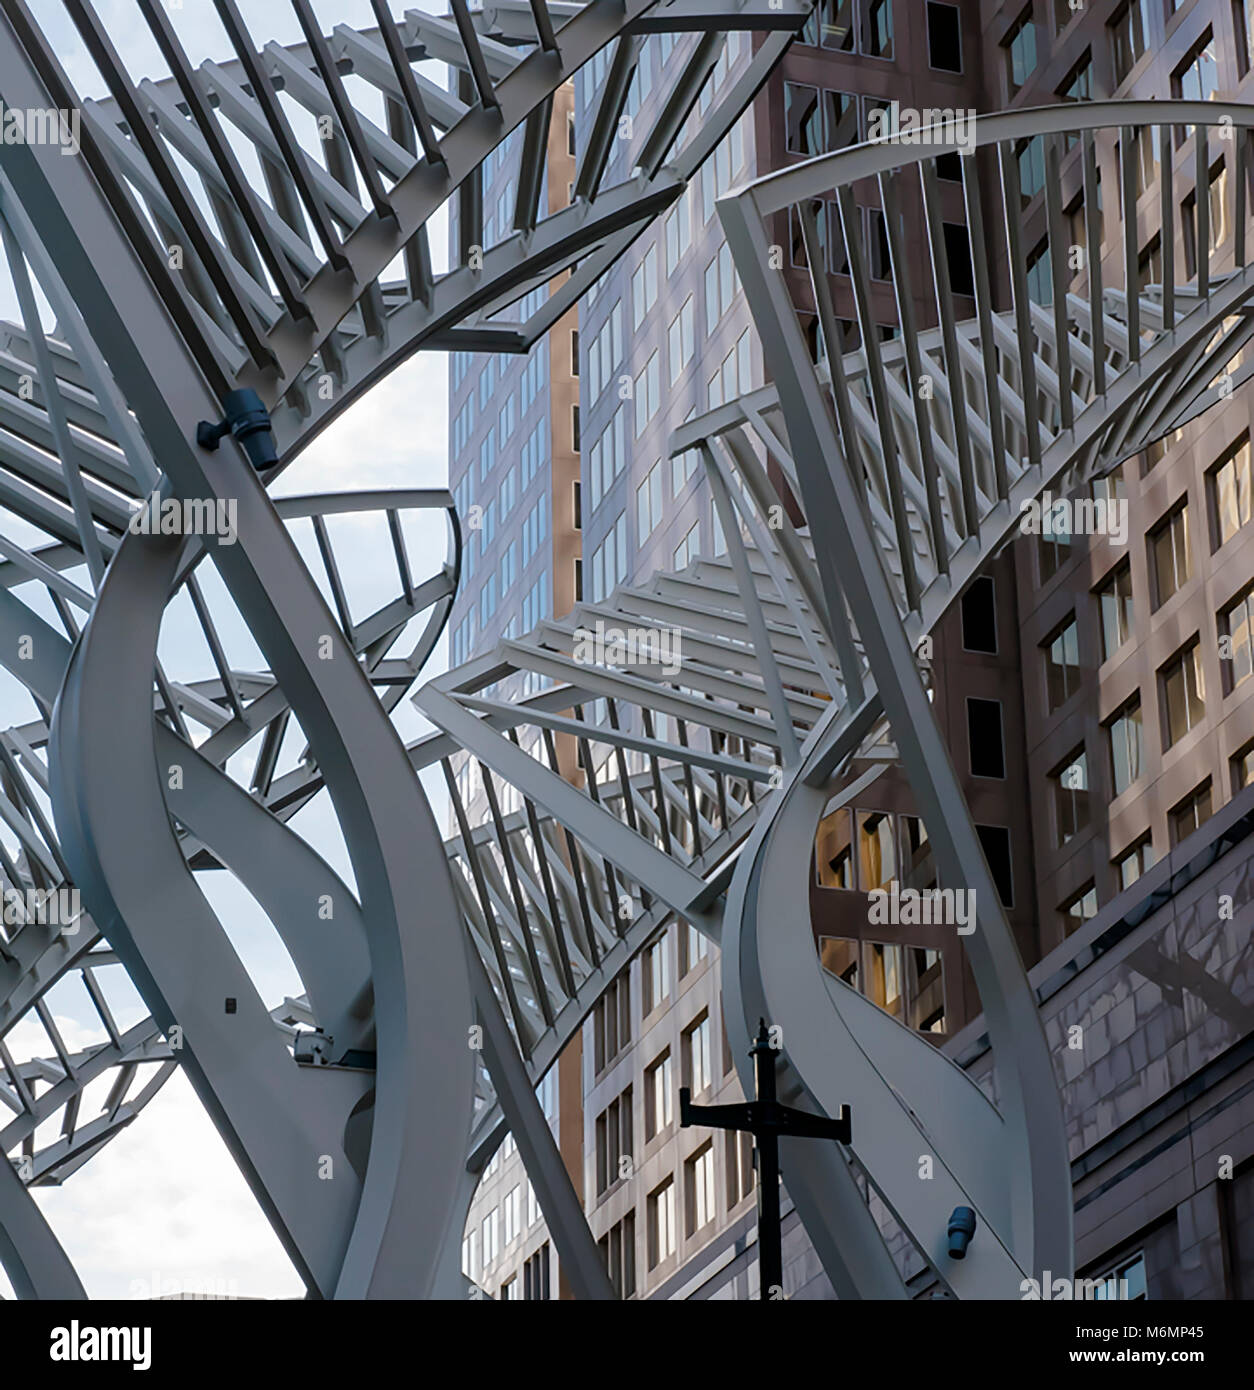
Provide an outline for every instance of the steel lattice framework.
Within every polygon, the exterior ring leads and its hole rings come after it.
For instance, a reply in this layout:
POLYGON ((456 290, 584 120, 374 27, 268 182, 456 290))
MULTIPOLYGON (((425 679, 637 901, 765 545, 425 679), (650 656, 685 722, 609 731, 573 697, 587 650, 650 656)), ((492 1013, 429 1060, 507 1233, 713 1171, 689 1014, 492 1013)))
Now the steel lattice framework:
MULTIPOLYGON (((81 1297, 81 1285, 26 1188, 67 1177, 136 1114, 182 1064, 310 1290, 327 1297, 457 1294, 460 1233, 478 1175, 507 1129, 513 1132, 575 1292, 613 1294, 533 1089, 618 971, 672 913, 722 944, 729 1022, 742 1052, 760 1013, 785 1026, 787 1095, 831 1114, 842 1101, 875 1118, 848 1151, 784 1152, 790 1192, 841 1295, 905 1296, 864 1192, 867 1183, 958 1295, 1012 1298, 1033 1268, 1070 1269, 1070 1193, 1056 1088, 1027 985, 931 714, 914 651, 1016 525, 1021 500, 1106 469, 1207 406, 1228 364, 1239 379, 1254 281, 1243 246, 1250 110, 1209 104, 1101 104, 986 119, 964 171, 977 291, 975 319, 957 321, 936 208, 934 159, 954 146, 882 143, 809 162, 732 194, 719 206, 776 385, 684 426, 672 447, 699 450, 730 550, 617 593, 423 685, 413 699, 436 731, 404 747, 388 717, 421 677, 460 578, 460 530, 447 492, 404 490, 271 500, 266 489, 321 429, 419 348, 526 351, 680 192, 756 93, 809 11, 787 0, 600 0, 394 16, 375 0, 376 30, 324 32, 307 0, 294 0, 304 45, 259 44, 230 0, 214 0, 236 59, 192 64, 157 0, 136 0, 170 75, 134 82, 88 0, 63 0, 110 96, 80 103, 23 0, 0 0, 0 94, 9 108, 83 110, 82 160, 36 145, 0 146, 0 227, 22 315, 0 350, 0 502, 25 528, 0 538, 0 662, 31 694, 36 717, 0 736, 0 813, 20 846, 0 868, 14 888, 79 887, 88 911, 73 934, 34 919, 0 931, 0 1099, 11 1112, 0 1141, 0 1258, 21 1295, 81 1297), (998 1064, 999 1108, 932 1048, 820 971, 802 894, 816 821, 833 794, 850 798, 894 758, 905 762, 946 879, 976 887, 981 930, 969 944, 998 1064), (1168 249, 1162 285, 1139 284, 1133 215, 1124 283, 1033 304, 1019 239, 1015 144, 1040 135, 1055 168, 1076 136, 1091 194, 1097 139, 1132 149, 1138 124, 1171 122, 1238 132, 1234 268, 1176 282, 1168 249), (795 207, 813 265, 822 261, 810 200, 837 192, 864 344, 812 364, 764 220, 795 207), (887 219, 903 336, 882 346, 874 330, 851 185, 876 176, 890 212, 917 191, 928 221, 937 327, 920 330, 893 215, 887 219), (293 958, 307 993, 267 1010, 191 873, 224 865, 259 901, 293 958), (426 223, 457 196, 464 252, 483 245, 472 173, 514 129, 524 132, 513 234, 445 274, 433 274, 426 223), (642 35, 691 34, 689 58, 628 181, 602 186, 642 35), (541 216, 540 187, 554 91, 607 46, 608 78, 581 154, 572 206, 541 216), (128 532, 134 506, 156 488, 169 498, 237 503, 236 545, 128 532), (352 551, 334 527, 346 513, 376 518, 396 557, 394 597, 362 617, 350 602, 352 551), (684 655, 674 669, 589 663, 579 644, 596 625, 677 630, 684 655), (688 145, 676 143, 732 27, 765 34, 745 74, 714 103, 688 145), (260 396, 278 458, 256 453, 256 433, 210 453, 195 436, 243 388, 260 396), (75 974, 87 990, 109 1041, 75 1053, 59 1037, 46 992, 75 974), (353 865, 351 889, 288 823, 326 788, 353 865), (1011 306, 995 308, 979 178, 993 175, 1004 194, 1011 306), (182 682, 156 659, 162 623, 173 616, 203 639, 217 678, 182 682), (433 508, 449 514, 450 549, 438 568, 415 568, 406 519, 433 508), (938 1254, 951 1207, 973 1205, 991 1235, 959 1269, 938 1254), (460 834, 442 844, 415 771, 442 765, 460 834), (267 666, 250 671, 237 632, 196 572, 208 556, 267 666), (124 968, 152 1017, 119 1029, 101 980, 124 968), (470 826, 450 762, 472 756, 490 817, 470 826), (36 1019, 56 1056, 17 1064, 3 1037, 36 1019), (332 131, 316 159, 293 132, 297 107, 332 131), (925 1201, 912 1174, 921 1141, 938 1155, 939 1180, 925 1201), (431 57, 460 73, 455 95, 414 70, 431 57), (87 1086, 110 1080, 100 1115, 81 1118, 87 1086), (523 314, 526 296, 569 268, 561 287, 523 314), (811 524, 789 522, 776 467, 811 524), (284 746, 297 730, 302 756, 282 772, 284 746), (929 405, 910 386, 925 374, 937 383, 929 405), (60 1137, 41 1143, 35 1131, 60 1115, 60 1137), (57 315, 44 329, 35 287, 57 315)), ((1054 284, 1068 284, 1055 180, 1047 181, 1054 284)), ((824 342, 840 342, 825 275, 812 279, 824 342)), ((1209 246, 1208 198, 1197 197, 1197 246, 1209 246)), ((1130 160, 1122 206, 1136 208, 1130 160)))

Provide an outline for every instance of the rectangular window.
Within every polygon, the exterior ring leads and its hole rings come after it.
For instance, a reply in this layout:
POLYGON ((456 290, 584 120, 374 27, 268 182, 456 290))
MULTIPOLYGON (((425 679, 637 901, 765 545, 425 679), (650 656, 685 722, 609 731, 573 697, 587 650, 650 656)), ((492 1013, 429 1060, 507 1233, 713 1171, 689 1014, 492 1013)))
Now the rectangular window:
POLYGON ((1003 732, 1002 706, 1000 701, 969 697, 966 701, 970 762, 972 776, 999 779, 1004 779, 1006 773, 1003 732))
POLYGON ((754 1185, 753 1143, 752 1136, 746 1132, 726 1132, 724 1139, 726 1184, 727 1188, 727 1204, 729 1211, 752 1192, 754 1185))
POLYGON ((499 1238, 498 1209, 494 1207, 483 1219, 481 1229, 481 1243, 483 1266, 485 1268, 495 1261, 499 1252, 499 1238))
POLYGON ((636 1263, 635 1211, 629 1213, 603 1236, 598 1243, 616 1295, 622 1300, 634 1295, 636 1291, 635 1267, 636 1263))
POLYGON ((684 570, 699 556, 699 524, 694 524, 686 534, 674 551, 673 556, 673 566, 675 570, 684 570))
POLYGON ((1060 100, 1070 102, 1087 101, 1092 99, 1092 67, 1091 54, 1087 51, 1073 69, 1057 94, 1060 100))
POLYGON ((1151 568, 1153 579, 1155 610, 1166 602, 1189 580, 1191 570, 1188 531, 1188 504, 1181 504, 1149 533, 1149 541, 1151 568))
POLYGON ((665 232, 667 264, 666 268, 668 277, 673 274, 681 258, 691 244, 691 217, 688 191, 686 188, 674 208, 667 217, 665 225, 665 232))
POLYGON ((596 1165, 597 1195, 602 1195, 619 1179, 627 1165, 620 1163, 623 1158, 630 1160, 633 1152, 632 1133, 632 1090, 630 1085, 602 1111, 595 1123, 596 1165))
MULTIPOLYGON (((1221 158, 1210 169, 1208 175, 1208 207, 1207 250, 1212 257, 1230 234, 1227 219, 1227 175, 1224 162, 1221 158)), ((1184 256, 1184 271, 1186 280, 1198 273, 1198 235, 1196 191, 1191 191, 1181 204, 1181 221, 1184 256)))
POLYGON ((934 69, 952 73, 963 72, 960 10, 951 4, 935 3, 929 0, 926 10, 928 37, 929 65, 934 69))
POLYGON ((976 830, 1002 905, 1008 908, 1013 907, 1013 883, 1010 833, 1008 828, 999 826, 976 825, 976 830))
POLYGON ((1027 81, 1037 65, 1036 27, 1033 21, 1031 4, 1011 31, 1005 43, 1009 95, 1013 96, 1027 81))
POLYGON ((1155 862, 1151 836, 1145 835, 1114 862, 1122 891, 1130 888, 1155 862))
POLYGON ((740 288, 739 280, 729 246, 723 241, 716 257, 706 269, 705 286, 707 298, 707 327, 712 313, 714 324, 727 312, 740 288))
POLYGON ((638 330, 657 297, 657 256, 655 246, 650 246, 632 276, 633 327, 638 330))
POLYGON ((1252 479, 1250 439, 1248 433, 1238 440, 1208 475, 1214 524, 1213 531, 1215 548, 1224 545, 1244 526, 1250 522, 1252 510, 1252 479))
POLYGON ((534 1254, 525 1260, 523 1270, 523 1278, 524 1288, 523 1297, 525 1301, 546 1301, 550 1299, 550 1247, 546 1240, 534 1254))
POLYGON ((1211 781, 1207 779, 1169 813, 1172 847, 1178 845, 1208 820, 1212 813, 1211 781))
POLYGON ((1040 193, 1044 187, 1045 174, 1044 143, 1042 136, 1034 136, 1019 143, 1016 147, 1016 161, 1018 172, 1021 198, 1024 204, 1028 203, 1040 193))
POLYGON ((1078 690, 1080 682, 1080 671, 1078 647, 1078 627, 1073 614, 1052 636, 1044 645, 1047 704, 1050 712, 1057 710, 1078 690))
POLYGON ((659 461, 652 467, 642 483, 637 487, 637 544, 642 543, 652 532, 660 521, 662 512, 662 465, 659 461))
POLYGON ((1126 561, 1117 567, 1097 591, 1099 606, 1104 660, 1109 660, 1131 637, 1133 616, 1131 565, 1126 561))
POLYGON ((1069 935, 1085 922, 1096 916, 1098 908, 1096 889, 1094 884, 1090 882, 1064 903, 1060 909, 1065 934, 1069 935))
POLYGON ((1169 748, 1203 720, 1205 715, 1205 690, 1199 643, 1196 638, 1161 669, 1159 675, 1165 726, 1164 750, 1169 748))
POLYGON ((667 936, 665 932, 645 949, 642 959, 642 973, 644 992, 643 1012, 646 1016, 670 996, 671 983, 667 936))
POLYGON ((896 858, 891 814, 879 811, 858 811, 857 816, 859 887, 864 893, 881 888, 887 889, 897 876, 896 858))
POLYGON ((503 1242, 506 1247, 521 1233, 521 1185, 515 1184, 502 1202, 503 1222, 503 1242))
MULTIPOLYGON (((1101 1285, 1092 1293, 1095 1300, 1143 1301, 1148 1299, 1145 1259, 1142 1251, 1131 1259, 1121 1263, 1113 1270, 1098 1276, 1101 1285)), ((1173 0, 1173 9, 1177 1, 1173 0)))
POLYGON ((1143 769, 1143 744, 1141 703, 1138 696, 1123 707, 1107 725, 1107 731, 1111 760, 1113 789, 1116 796, 1120 795, 1141 776, 1143 769))
POLYGON ((713 1078, 711 1063, 711 1024, 708 1013, 683 1033, 681 1059, 685 1083, 696 1097, 712 1084, 713 1078))
POLYGON ((680 974, 681 978, 689 973, 702 961, 707 958, 710 944, 708 938, 690 923, 686 923, 679 933, 680 953, 680 974))
POLYGON ((945 222, 942 227, 946 258, 946 266, 953 294, 964 297, 974 297, 975 292, 974 273, 968 229, 964 223, 953 223, 945 222))
POLYGON ((635 420, 635 437, 639 437, 655 414, 660 404, 660 370, 657 350, 650 357, 645 367, 635 379, 634 388, 635 420))
POLYGON ((668 1049, 645 1071, 645 1117, 646 1139, 651 1140, 661 1133, 672 1123, 674 1089, 672 1059, 668 1049))
POLYGON ((686 1231, 690 1237, 712 1220, 715 1214, 714 1150, 712 1141, 707 1141, 685 1164, 685 1189, 686 1231))
POLYGON ((1226 686, 1228 694, 1254 673, 1254 588, 1249 588, 1219 614, 1220 653, 1225 663, 1226 686))
POLYGON ((675 1253, 676 1245, 676 1225, 675 1185, 672 1178, 668 1178, 647 1196, 647 1231, 648 1263, 651 1270, 675 1253))
POLYGON ((863 20, 860 37, 860 51, 866 56, 889 60, 894 57, 892 0, 863 0, 861 7, 863 20))
POLYGON ((824 117, 824 137, 825 147, 830 153, 858 143, 860 139, 859 112, 859 101, 857 95, 833 90, 825 90, 822 94, 824 117))
POLYGON ((1254 0, 1232 0, 1238 70, 1242 77, 1247 76, 1254 64, 1254 0))
POLYGON ((1157 182, 1160 176, 1161 156, 1161 132, 1158 126, 1141 127, 1137 140, 1136 192, 1138 198, 1157 182))
POLYGON ((1235 793, 1254 783, 1254 743, 1248 744, 1231 759, 1231 768, 1233 791, 1235 793))
POLYGON ((996 655, 998 651, 994 579, 987 576, 978 576, 963 595, 961 602, 962 643, 965 651, 996 655))
POLYGON ((1059 848, 1088 826, 1090 818, 1089 783, 1086 752, 1078 747, 1051 776, 1056 824, 1056 842, 1059 848))
POLYGON ((787 153, 805 156, 817 155, 823 152, 822 113, 818 88, 798 83, 784 82, 785 144, 787 153))
POLYGON ((886 222, 882 210, 869 207, 866 211, 867 219, 867 235, 871 278, 880 281, 892 281, 891 257, 886 222))
POLYGON ((1110 31, 1114 72, 1116 86, 1123 83, 1137 62, 1147 50, 1150 33, 1149 0, 1129 0, 1110 23, 1110 31))
MULTIPOLYGON (((1178 99, 1201 101, 1212 100, 1218 87, 1218 68, 1212 30, 1207 27, 1184 61, 1172 74, 1172 94, 1178 99)), ((1185 138, 1184 127, 1177 132, 1177 143, 1182 143, 1185 138)))
POLYGON ((1026 278, 1029 297, 1033 302, 1043 307, 1052 307, 1053 298, 1052 265, 1047 244, 1043 242, 1028 257, 1026 278))
POLYGON ((693 298, 689 296, 670 325, 668 333, 669 365, 669 384, 673 387, 692 358, 695 346, 694 335, 694 315, 693 298))
POLYGON ((594 1071, 598 1075, 612 1062, 631 1041, 630 982, 629 971, 624 970, 612 981, 594 1007, 593 1024, 594 1071))

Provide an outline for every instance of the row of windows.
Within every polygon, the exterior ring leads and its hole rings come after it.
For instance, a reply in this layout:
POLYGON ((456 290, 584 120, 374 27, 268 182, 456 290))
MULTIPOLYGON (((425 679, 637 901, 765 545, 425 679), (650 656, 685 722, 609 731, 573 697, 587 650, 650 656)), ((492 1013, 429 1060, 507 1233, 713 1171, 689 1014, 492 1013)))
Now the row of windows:
MULTIPOLYGON (((691 1237, 704 1228, 715 1216, 716 1190, 713 1141, 706 1142, 684 1164, 686 1230, 691 1237)), ((617 1297, 625 1299, 637 1293, 636 1218, 634 1209, 614 1224, 598 1242, 617 1297)), ((646 1205, 647 1225, 646 1253, 649 1269, 655 1268, 675 1252, 677 1244, 675 1182, 670 1176, 649 1194, 646 1205)), ((755 1176, 751 1136, 743 1133, 726 1133, 723 1138, 726 1203, 730 1212, 754 1190, 755 1176)))
POLYGON ((548 364, 547 339, 541 339, 529 355, 523 371, 520 386, 520 411, 524 416, 547 382, 548 376, 548 364))
POLYGON ((626 465, 625 422, 625 405, 620 407, 589 450, 588 471, 591 507, 596 509, 614 481, 623 471, 626 465))
POLYGON ((541 495, 525 518, 522 528, 522 564, 525 569, 547 536, 547 495, 541 495))
MULTIPOLYGON (((1091 812, 1086 751, 1075 749, 1064 766, 1052 777, 1055 821, 1060 836, 1065 840, 1089 826, 1091 812)), ((1167 812, 1168 843, 1174 848, 1208 820, 1219 803, 1211 778, 1207 777, 1167 812)), ((1140 750, 1139 708, 1128 706, 1106 726, 1112 758, 1124 760, 1133 772, 1140 750)), ((1111 862, 1120 891, 1130 888, 1156 861, 1152 832, 1148 830, 1111 862)), ((1090 880, 1059 906, 1063 929, 1068 933, 1097 914, 1099 904, 1096 885, 1090 880)), ((1254 743, 1249 743, 1230 760, 1230 773, 1233 795, 1254 783, 1254 743)), ((1190 680, 1187 671, 1180 674, 1182 682, 1190 680)), ((1190 699, 1189 691, 1185 690, 1182 698, 1190 699)))
MULTIPOLYGON (((1207 694, 1199 638, 1195 635, 1158 670, 1157 683, 1163 752, 1167 751, 1205 719, 1207 694)), ((1114 795, 1121 795, 1141 776, 1145 768, 1141 696, 1139 689, 1104 726, 1114 795)), ((1086 755, 1078 749, 1051 775, 1057 789, 1055 801, 1059 811, 1057 830, 1060 846, 1088 824, 1088 780, 1086 755)), ((1230 692, 1254 674, 1251 655, 1254 650, 1254 588, 1250 588, 1223 616, 1225 647, 1233 654, 1225 660, 1230 692)), ((1054 641, 1046 658, 1050 667, 1056 669, 1058 640, 1054 641)))
MULTIPOLYGON (((654 52, 657 54, 657 76, 662 74, 678 42, 674 34, 666 33, 646 37, 640 46, 626 109, 633 115, 652 90, 654 79, 654 52)), ((702 113, 731 69, 749 46, 748 34, 738 31, 728 33, 715 66, 702 91, 702 113)), ((577 75, 580 104, 586 106, 595 103, 603 92, 613 54, 613 48, 602 48, 577 75)))
POLYGON ((614 371, 622 359, 623 347, 621 303, 616 301, 601 327, 589 342, 587 380, 590 399, 598 398, 612 382, 614 371))
MULTIPOLYGON (((1209 537, 1213 553, 1228 544, 1254 517, 1254 467, 1248 433, 1242 435, 1205 474, 1209 537)), ((1157 611, 1194 576, 1188 497, 1177 501, 1149 531, 1146 540, 1152 611, 1157 611)), ((1132 627, 1130 563, 1126 560, 1095 590, 1100 600, 1104 659, 1108 659, 1127 639, 1132 627)), ((1070 559, 1072 538, 1066 527, 1066 516, 1052 517, 1050 534, 1039 536, 1038 559, 1041 583, 1048 581, 1070 559)), ((1120 470, 1093 484, 1093 497, 1126 506, 1126 487, 1120 470)), ((1149 466, 1164 454, 1160 448, 1149 455, 1149 466)))
MULTIPOLYGON (((890 60, 893 56, 892 9, 887 0, 821 0, 802 32, 801 43, 890 60)), ((929 66, 936 71, 959 74, 963 71, 960 10, 956 5, 937 0, 927 0, 926 15, 929 66)))
MULTIPOLYGON (((476 1282, 511 1246, 540 1220, 541 1212, 533 1188, 525 1177, 506 1193, 499 1204, 495 1204, 481 1218, 478 1230, 465 1233, 462 1245, 462 1270, 467 1277, 476 1282)), ((512 1297, 518 1294, 507 1294, 502 1284, 502 1297, 512 1297)))
MULTIPOLYGON (((800 43, 886 60, 894 59, 893 7, 892 0, 821 0, 802 31, 800 43)), ((929 5, 929 10, 951 7, 929 5)))
MULTIPOLYGON (((592 1018, 594 1071, 598 1075, 615 1060, 630 1043, 633 1035, 630 981, 630 971, 622 971, 596 1005, 592 1018)), ((646 1017, 672 996, 671 972, 668 934, 664 932, 646 948, 642 958, 642 1017, 646 1017)), ((679 926, 679 974, 682 979, 708 957, 709 941, 689 923, 679 926)), ((708 1064, 708 1039, 703 1057, 708 1064)))
MULTIPOLYGON (((1107 24, 1107 37, 1116 87, 1122 85, 1155 41, 1151 0, 1128 0, 1107 24)), ((1219 77, 1214 28, 1207 27, 1171 73, 1171 92, 1176 99, 1211 100, 1218 89, 1219 77)), ((1026 84, 1046 54, 1039 42, 1034 6, 1029 3, 1003 41, 1004 62, 1008 96, 1013 96, 1026 84)), ((1242 77, 1249 71, 1254 57, 1252 16, 1254 9, 1247 0, 1233 5, 1236 55, 1242 77)), ((1092 100, 1092 49, 1086 49, 1055 94, 1062 100, 1092 100)), ((1054 0, 1055 20, 1059 33, 1078 13, 1069 0, 1054 0)), ((1184 131, 1177 132, 1177 143, 1184 141, 1184 131)))
POLYGON ((627 537, 626 512, 620 514, 601 543, 593 551, 589 571, 590 584, 589 593, 592 603, 601 602, 627 577, 630 559, 627 537))
POLYGON ((523 599, 521 610, 521 627, 524 632, 531 632, 541 621, 549 616, 549 572, 544 570, 523 599))
POLYGON ((520 449, 519 464, 521 471, 521 486, 524 491, 547 461, 549 452, 546 447, 547 433, 547 422, 543 415, 533 428, 520 449))

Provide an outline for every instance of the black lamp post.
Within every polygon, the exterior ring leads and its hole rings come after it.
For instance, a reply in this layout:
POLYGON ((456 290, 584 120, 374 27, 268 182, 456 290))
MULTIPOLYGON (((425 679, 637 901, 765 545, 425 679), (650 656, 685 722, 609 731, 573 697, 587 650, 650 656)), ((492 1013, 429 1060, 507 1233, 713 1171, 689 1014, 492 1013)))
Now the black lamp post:
POLYGON ((782 1288, 782 1239, 779 1190, 779 1136, 821 1138, 849 1144, 851 1137, 851 1109, 844 1105, 837 1120, 781 1105, 776 1098, 775 1050, 771 1047, 766 1022, 760 1019, 758 1035, 750 1052, 755 1068, 755 1100, 739 1104, 712 1106, 693 1106, 687 1086, 680 1089, 680 1127, 696 1124, 723 1130, 749 1132, 754 1134, 758 1183, 760 1299, 770 1300, 773 1288, 782 1288))

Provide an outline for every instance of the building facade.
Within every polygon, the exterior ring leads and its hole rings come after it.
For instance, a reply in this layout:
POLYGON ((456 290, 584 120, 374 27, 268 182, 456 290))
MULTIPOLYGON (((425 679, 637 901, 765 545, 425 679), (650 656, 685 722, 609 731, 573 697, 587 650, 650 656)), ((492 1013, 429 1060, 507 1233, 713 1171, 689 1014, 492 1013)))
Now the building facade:
MULTIPOLYGON (((1254 574, 1248 387, 1093 487, 1090 496, 1126 506, 1124 534, 1023 536, 992 563, 936 632, 928 674, 935 709, 1059 1058, 1077 1194, 1078 1269, 1113 1297, 1249 1297, 1254 1259, 1250 1043, 1250 816, 1254 811, 1254 574)), ((1223 0, 1038 0, 965 6, 898 0, 828 0, 696 183, 578 306, 580 548, 557 549, 557 496, 574 476, 553 465, 547 558, 554 614, 659 570, 681 571, 725 550, 700 459, 669 456, 668 438, 686 420, 762 384, 761 359, 713 204, 734 183, 870 136, 904 108, 993 110, 1108 97, 1249 97, 1254 5, 1223 0)), ((717 952, 682 921, 665 927, 604 996, 561 1065, 562 1149, 622 1297, 742 1297, 756 1295, 754 1176, 747 1146, 725 1135, 678 1128, 677 1088, 708 1104, 741 1098, 722 1024, 717 952)), ((888 772, 860 802, 822 822, 809 889, 817 948, 826 966, 993 1085, 973 981, 951 927, 880 928, 868 923, 867 892, 890 885, 934 887, 927 836, 903 777, 888 772)), ((1163 157, 1171 158, 1184 233, 1173 250, 1179 279, 1196 273, 1193 133, 1145 131, 1129 150, 1144 208, 1157 206, 1163 157)), ((1044 148, 1034 140, 1018 151, 1029 284, 1039 304, 1053 303, 1045 250, 1044 148)), ((959 316, 974 312, 960 159, 937 160, 943 239, 959 316)), ((886 341, 899 319, 878 188, 857 191, 859 228, 872 265, 874 321, 886 341)), ((1214 139, 1208 229, 1212 276, 1234 266, 1237 160, 1214 139)), ((512 620, 470 575, 454 616, 454 660, 481 652, 512 620)), ((833 202, 816 210, 846 351, 859 341, 840 218, 833 202)), ((470 1268, 491 1296, 507 1296, 545 1235, 539 1216, 532 1231, 470 1268)), ((786 1295, 832 1296, 794 1214, 786 1218, 786 1295)), ((515 466, 508 446, 483 469, 484 418, 458 432, 454 412, 453 486, 515 466)), ((626 115, 646 117, 666 85, 668 46, 656 36, 646 42, 626 115)), ((1079 251, 1071 293, 1085 292, 1088 248, 1077 153, 1062 158, 1063 203, 1079 251)), ((454 368, 453 407, 490 400, 533 366, 519 361, 484 396, 479 359, 454 368)), ((797 303, 811 294, 799 227, 773 229, 797 303)), ((574 151, 587 103, 605 74, 593 63, 572 92, 574 151)), ((475 1202, 470 1239, 506 1198, 495 1171, 475 1202)), ((744 60, 749 38, 728 43, 701 106, 744 60)), ((1099 188, 1120 189, 1121 150, 1098 142, 1099 188)), ((904 1246, 899 1255, 921 1297, 934 1293, 929 1273, 904 1246)), ((498 514, 483 553, 493 557, 519 533, 498 514)), ((923 253, 924 218, 906 215, 905 254, 923 253)), ((1099 255, 1117 282, 1122 240, 1104 238, 1099 255)), ((1139 259, 1151 284, 1164 249, 1146 242, 1139 259)), ((632 121, 611 158, 631 168, 632 121)), ((920 323, 936 323, 936 306, 918 301, 920 323)), ((524 605, 534 577, 510 588, 524 605)))

